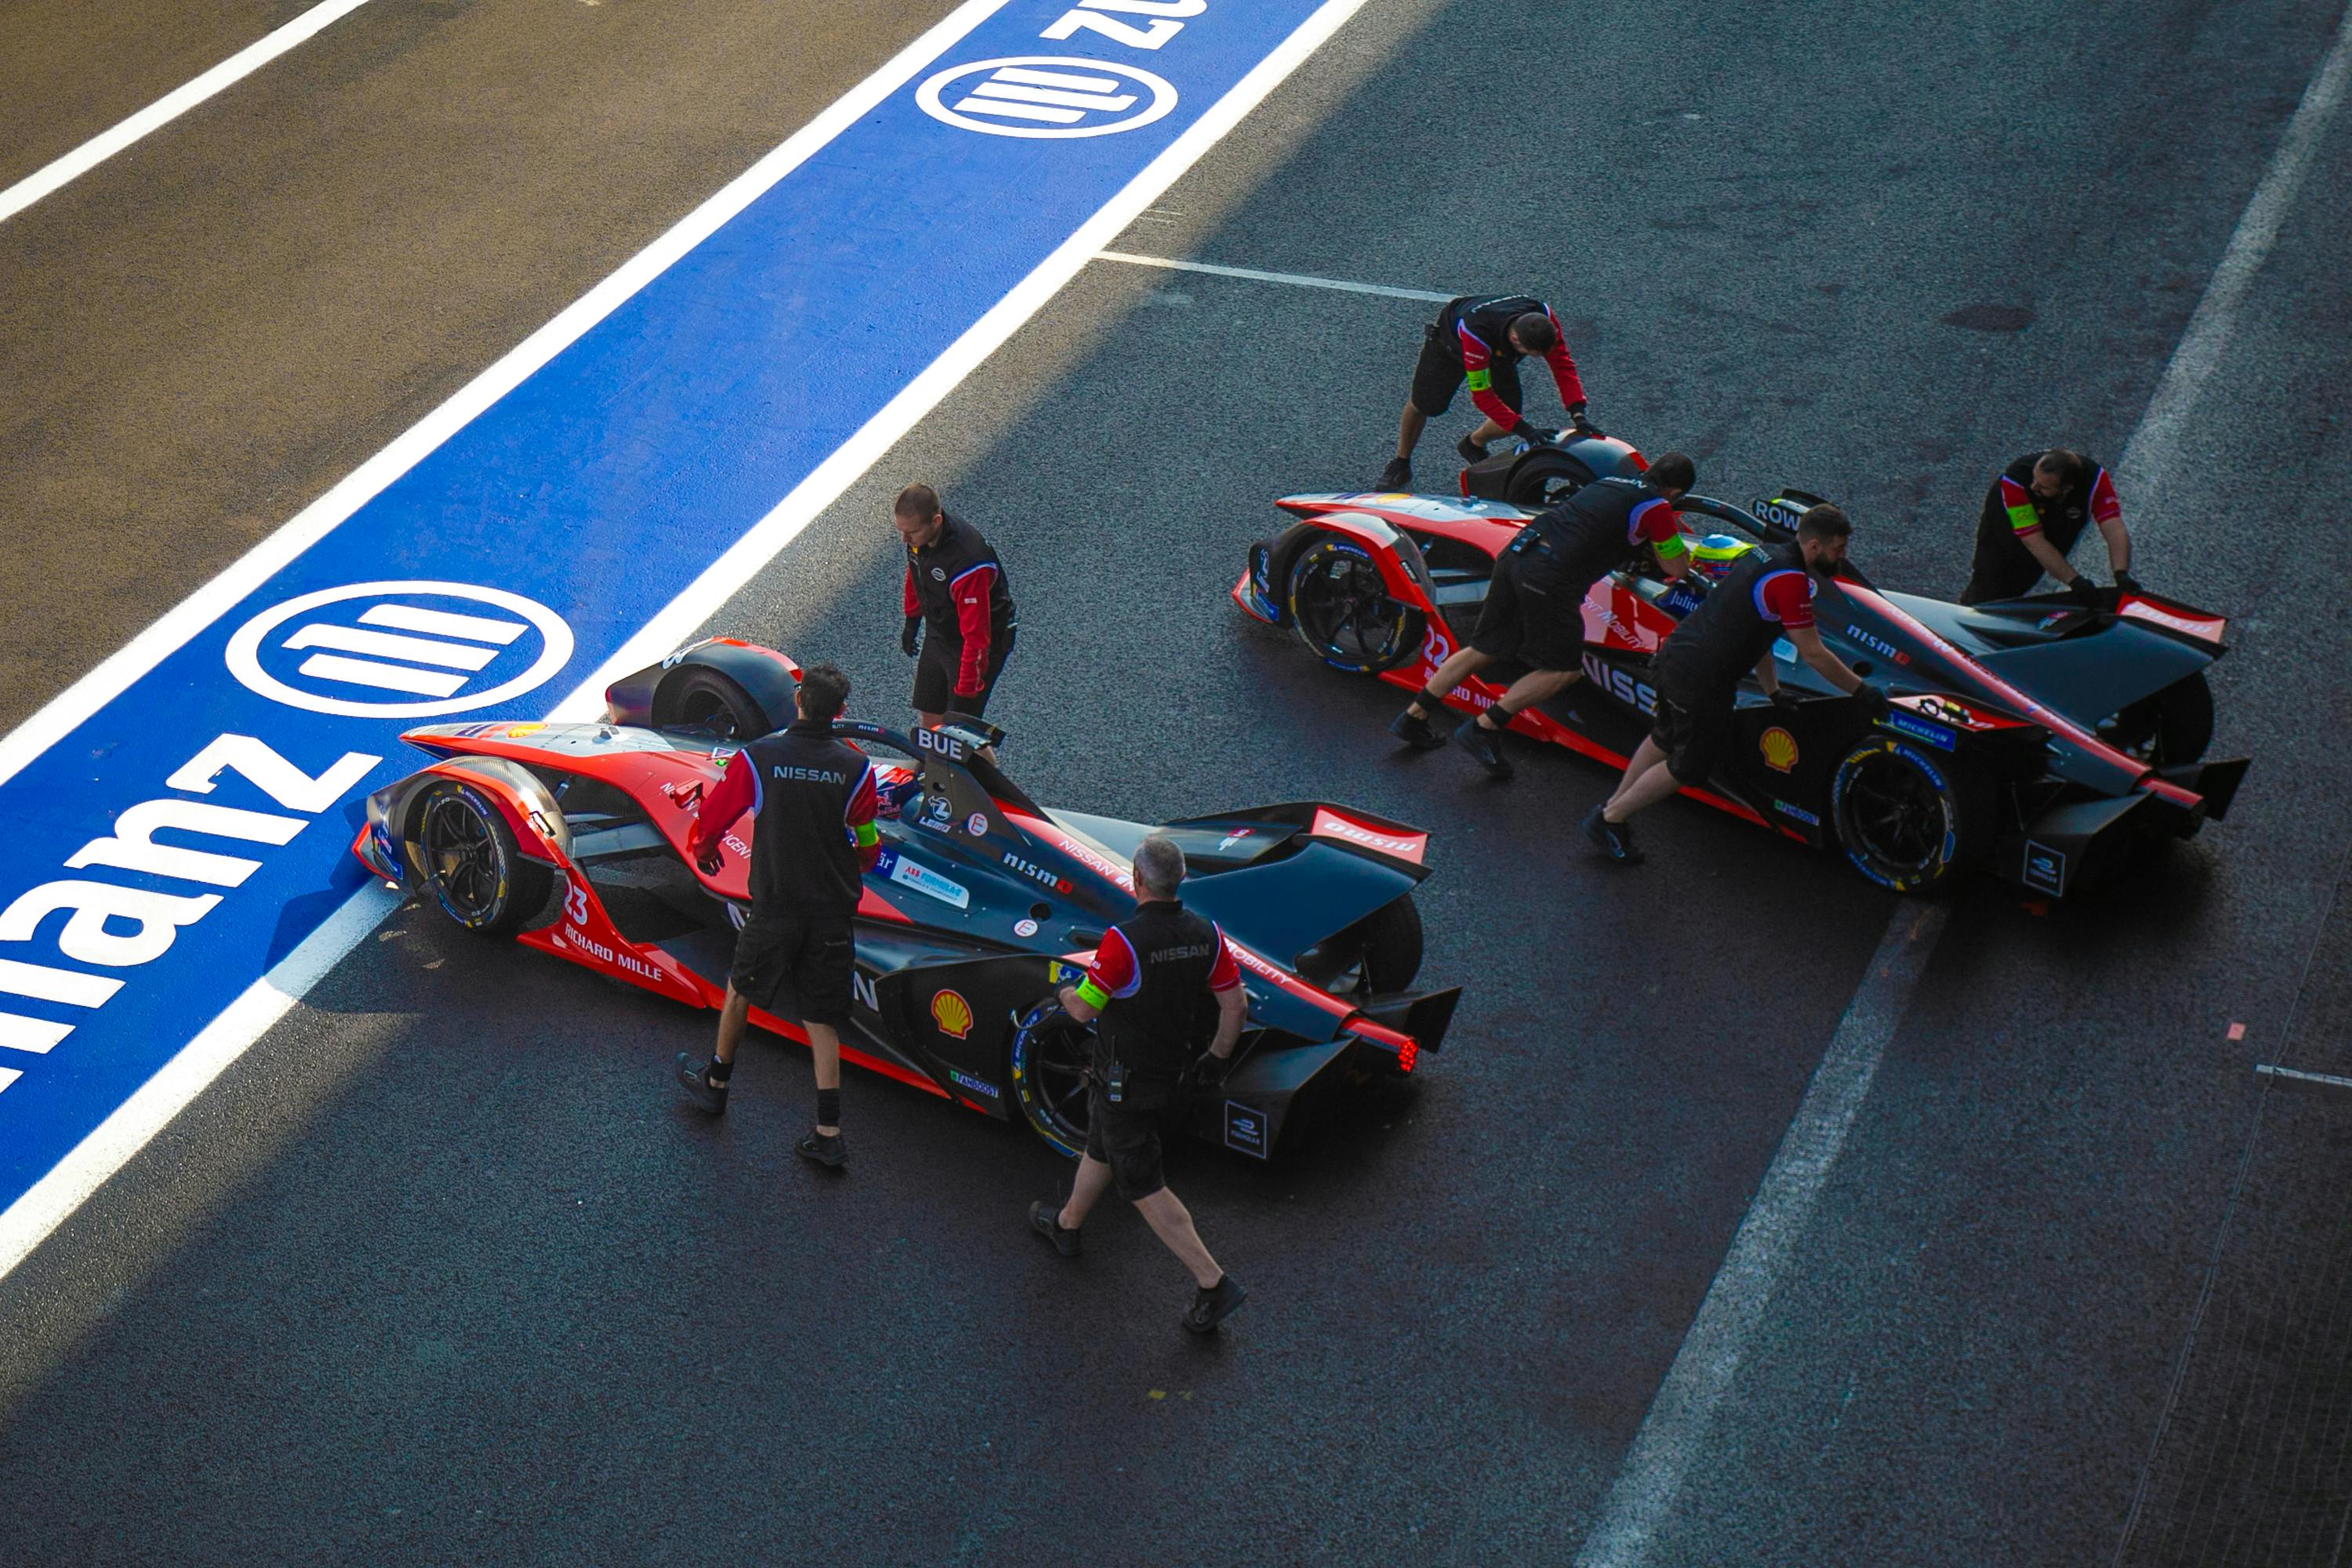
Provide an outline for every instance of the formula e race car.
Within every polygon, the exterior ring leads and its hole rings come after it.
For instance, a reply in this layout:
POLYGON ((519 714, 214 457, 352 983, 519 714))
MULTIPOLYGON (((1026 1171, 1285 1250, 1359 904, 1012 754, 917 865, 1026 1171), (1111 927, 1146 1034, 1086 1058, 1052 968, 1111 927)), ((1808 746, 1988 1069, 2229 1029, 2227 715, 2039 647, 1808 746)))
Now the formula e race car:
MULTIPOLYGON (((1876 722, 1803 665, 1785 638, 1775 647, 1779 681, 1800 699, 1792 710, 1771 703, 1751 679, 1740 692, 1728 760, 1696 799, 1819 847, 1840 849, 1863 875, 1897 891, 1929 889, 1972 863, 2042 895, 2070 895, 2120 867, 2150 840, 2188 837, 2227 811, 2248 762, 2204 760, 2214 716, 2204 669, 2223 653, 2223 618, 2150 594, 2126 593, 2095 609, 2051 595, 1968 606, 1876 589, 1851 564, 1817 588, 1816 620, 1825 642, 1856 671, 1891 694, 1893 708, 1876 722)), ((1461 499, 1389 493, 1297 494, 1276 502, 1297 521, 1252 550, 1232 597, 1256 620, 1293 629, 1328 664, 1417 690, 1473 629, 1496 556, 1534 512, 1601 476, 1639 474, 1646 464, 1626 442, 1598 435, 1507 451, 1463 471, 1461 499)), ((1787 489, 1745 511, 1703 496, 1686 495, 1676 508, 1716 531, 1694 542, 1697 570, 1673 586, 1648 573, 1619 572, 1597 584, 1584 601, 1583 679, 1513 720, 1512 730, 1621 767, 1649 728, 1651 656, 1739 552, 1789 541, 1798 516, 1821 498, 1787 489)), ((1498 662, 1454 690, 1454 707, 1489 707, 1523 668, 1498 662)))
MULTIPOLYGON (((798 667, 769 648, 721 638, 699 644, 612 686, 604 723, 488 722, 425 726, 404 739, 439 761, 371 796, 354 852, 372 872, 437 905, 467 931, 519 941, 678 1002, 714 1008, 723 1002, 736 931, 746 913, 752 816, 734 826, 716 875, 700 872, 685 852, 697 806, 744 739, 767 733, 792 712, 798 667)), ((1003 741, 994 727, 953 716, 947 726, 909 735, 871 723, 841 721, 835 731, 875 757, 883 792, 882 847, 856 918, 855 1007, 843 1044, 847 1059, 1001 1121, 1024 1120, 1052 1145, 1074 1156, 1085 1143, 1089 1034, 1060 1007, 1057 986, 1079 978, 1105 928, 1134 910, 1129 859, 1150 826, 1038 806, 982 751, 1003 741)), ((1423 941, 1412 890, 1425 875, 1426 834, 1344 805, 1301 802, 1163 824, 1190 862, 1185 903, 1221 924, 1244 971, 1249 1025, 1223 1079, 1202 1084, 1179 1116, 1191 1131, 1251 1156, 1267 1158, 1296 1108, 1341 1085, 1412 1073, 1421 1052, 1439 1048, 1460 990, 1411 991, 1423 941)), ((758 1026, 804 1041, 798 1027, 754 1009, 758 1026)))

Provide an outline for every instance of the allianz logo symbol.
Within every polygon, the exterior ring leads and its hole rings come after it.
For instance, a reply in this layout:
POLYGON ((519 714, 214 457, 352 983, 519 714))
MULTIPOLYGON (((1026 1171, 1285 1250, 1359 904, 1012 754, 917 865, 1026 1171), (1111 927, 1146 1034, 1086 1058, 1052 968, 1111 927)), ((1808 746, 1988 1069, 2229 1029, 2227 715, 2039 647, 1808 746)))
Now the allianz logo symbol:
POLYGON ((507 701, 541 686, 562 669, 574 651, 573 633, 559 615, 535 601, 509 592, 456 583, 414 580, 373 582, 322 590, 292 598, 251 617, 231 637, 224 657, 230 671, 246 688, 281 704, 310 711, 352 717, 421 717, 459 712, 507 701))
POLYGON ((1136 68, 1076 58, 1017 56, 954 67, 933 75, 918 89, 917 101, 926 114, 949 125, 992 135, 1035 139, 1091 137, 1137 129, 1165 117, 1176 106, 1178 92, 1165 79, 1136 68))

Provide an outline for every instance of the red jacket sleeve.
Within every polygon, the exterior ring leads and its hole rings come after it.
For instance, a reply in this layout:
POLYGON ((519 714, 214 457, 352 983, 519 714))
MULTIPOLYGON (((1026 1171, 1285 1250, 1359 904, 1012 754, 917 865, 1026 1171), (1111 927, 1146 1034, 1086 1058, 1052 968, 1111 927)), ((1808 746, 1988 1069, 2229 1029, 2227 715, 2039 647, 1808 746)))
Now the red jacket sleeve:
POLYGON ((991 601, 998 569, 992 564, 985 563, 969 568, 950 584, 962 640, 961 662, 954 692, 960 696, 977 696, 982 691, 990 662, 992 629, 991 601))
POLYGON ((689 844, 690 853, 698 858, 715 847, 744 813, 757 808, 759 789, 757 773, 746 752, 738 752, 730 761, 719 784, 706 795, 698 808, 689 844))
POLYGON ((879 803, 879 792, 877 771, 869 761, 845 809, 845 824, 857 850, 861 871, 872 869, 878 861, 881 847, 878 831, 875 826, 879 803))
POLYGON ((908 566, 903 586, 903 615, 909 618, 919 617, 922 610, 917 595, 911 561, 908 566))
POLYGON ((1242 979, 1238 965, 1229 942, 1223 938, 1221 928, 1217 928, 1218 953, 1209 981, 1212 992, 1223 993, 1241 984, 1242 979))
POLYGON ((1550 369, 1564 407, 1572 407, 1587 400, 1576 365, 1570 354, 1556 315, 1546 306, 1546 314, 1552 323, 1556 335, 1554 346, 1546 353, 1546 361, 1550 369))
POLYGON ((2094 521, 2102 523, 2118 521, 2121 515, 2120 501, 2110 472, 2102 467, 2095 479, 2089 500, 2089 510, 2094 521))
POLYGON ((1489 346, 1465 324, 1457 323, 1457 340, 1465 370, 1465 383, 1474 405, 1482 415, 1508 430, 1518 422, 1519 416, 1492 390, 1492 353, 1489 346))
POLYGON ((1106 932, 1086 978, 1108 998, 1118 998, 1132 995, 1139 987, 1140 980, 1132 949, 1120 931, 1114 927, 1106 932))
POLYGON ((1768 614, 1787 630, 1810 628, 1814 625, 1811 584, 1803 574, 1791 571, 1773 574, 1762 585, 1762 599, 1768 614))

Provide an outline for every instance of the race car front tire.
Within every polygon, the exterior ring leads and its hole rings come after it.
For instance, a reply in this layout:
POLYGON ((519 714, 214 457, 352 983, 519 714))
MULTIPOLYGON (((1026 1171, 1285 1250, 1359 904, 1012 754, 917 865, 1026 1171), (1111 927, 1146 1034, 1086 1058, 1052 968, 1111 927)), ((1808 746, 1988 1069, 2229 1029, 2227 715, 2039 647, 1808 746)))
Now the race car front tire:
POLYGON ((1423 643, 1426 618, 1423 612, 1391 596, 1370 552, 1351 539, 1331 533, 1301 549, 1291 568, 1286 592, 1290 618, 1301 639, 1324 662, 1351 673, 1378 674, 1401 666, 1418 654, 1423 643))
POLYGON ((415 839, 419 847, 423 879, 446 914, 461 928, 485 938, 509 938, 545 904, 553 885, 550 868, 522 857, 516 837, 495 805, 478 789, 455 780, 443 780, 429 786, 417 800, 415 839))
POLYGON ((1019 1019, 1010 1052, 1009 1074, 1014 1098, 1030 1127, 1046 1142, 1068 1157, 1076 1158, 1085 1149, 1089 1126, 1087 1078, 1095 1029, 1072 1018, 1056 997, 1049 996, 1019 1019))
POLYGON ((750 742, 782 726, 772 721, 741 684, 719 671, 691 666, 663 683, 653 701, 651 718, 656 729, 702 731, 719 739, 750 742))
POLYGON ((1545 450, 1532 454, 1512 472, 1504 498, 1507 503, 1534 512, 1555 505, 1592 481, 1594 475, 1583 463, 1560 452, 1545 450))
POLYGON ((1935 761, 1899 738, 1875 733, 1855 745, 1837 765, 1832 786, 1832 818, 1840 845, 1854 868, 1868 879, 1896 892, 1924 892, 1941 886, 1979 853, 1987 831, 1987 815, 1981 786, 1953 773, 1949 760, 1935 761))

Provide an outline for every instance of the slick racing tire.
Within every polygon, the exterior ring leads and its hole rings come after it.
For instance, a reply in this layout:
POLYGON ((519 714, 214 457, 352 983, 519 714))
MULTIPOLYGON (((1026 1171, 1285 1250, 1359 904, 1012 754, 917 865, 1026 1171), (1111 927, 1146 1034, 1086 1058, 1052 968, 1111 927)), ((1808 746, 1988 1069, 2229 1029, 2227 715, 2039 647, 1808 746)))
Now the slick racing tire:
POLYGON ((1031 1128, 1047 1143, 1074 1160, 1084 1152, 1088 1131, 1087 1075, 1096 1029, 1073 1019, 1056 998, 1049 997, 1019 1019, 1010 1054, 1009 1076, 1015 1100, 1031 1128))
POLYGON ((2177 766, 2200 761, 2210 744, 2214 727, 2213 698, 2205 674, 2201 670, 2123 710, 2102 731, 2103 740, 2154 767, 2177 766))
POLYGON ((1423 956, 1423 927, 1413 898, 1409 893, 1386 905, 1299 957, 1298 969, 1337 994, 1362 997, 1407 990, 1419 971, 1423 956))
POLYGON ((1363 546, 1338 535, 1326 535, 1303 549, 1291 568, 1287 593, 1291 621, 1307 646, 1327 663, 1351 673, 1378 674, 1399 667, 1420 653, 1425 632, 1425 615, 1390 595, 1376 563, 1363 546))
POLYGON ((514 835, 494 804, 478 790, 449 779, 429 786, 417 804, 415 841, 420 847, 423 879, 446 915, 461 928, 488 939, 510 936, 546 902, 552 885, 551 868, 523 858, 514 835))
POLYGON ((1952 773, 1948 762, 1933 761, 1904 741, 1875 734, 1858 743, 1837 765, 1832 787, 1832 815, 1839 843, 1852 864, 1866 878, 1897 892, 1923 892, 1941 886, 1979 851, 1986 828, 1980 789, 1952 773))
POLYGON ((1557 503, 1591 481, 1594 474, 1582 463, 1559 452, 1540 452, 1531 456, 1514 471, 1504 496, 1507 503, 1530 510, 1540 510, 1557 503))
POLYGON ((749 741, 765 735, 782 726, 771 722, 760 705, 740 684, 720 672, 702 668, 691 668, 664 683, 656 695, 650 718, 656 728, 703 732, 722 740, 749 741))

